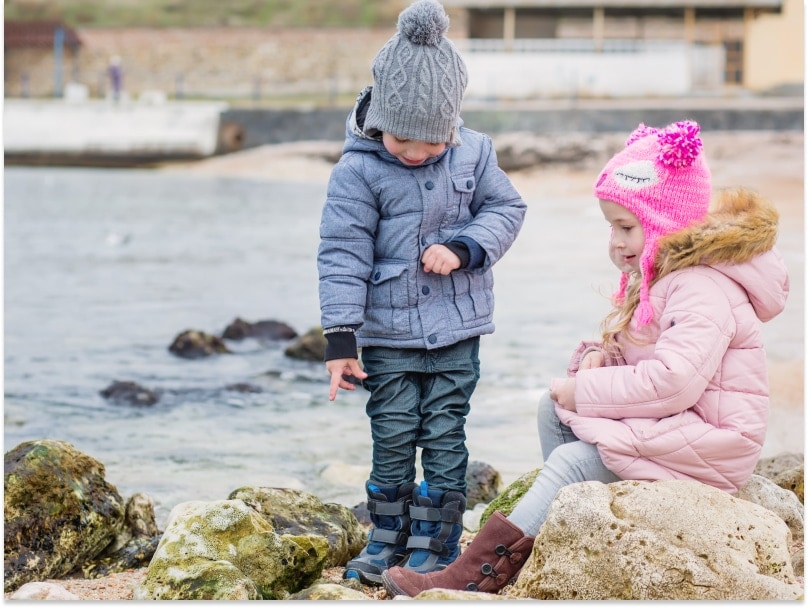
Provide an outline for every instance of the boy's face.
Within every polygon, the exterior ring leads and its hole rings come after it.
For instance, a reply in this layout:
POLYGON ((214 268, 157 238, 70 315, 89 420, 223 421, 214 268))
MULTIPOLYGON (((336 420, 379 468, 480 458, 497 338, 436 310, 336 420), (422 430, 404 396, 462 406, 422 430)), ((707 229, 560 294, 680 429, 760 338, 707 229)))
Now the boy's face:
POLYGON ((644 232, 641 224, 635 214, 619 204, 601 199, 599 201, 602 212, 606 220, 611 226, 611 234, 609 244, 609 255, 611 260, 619 270, 626 273, 640 272, 640 258, 644 248, 645 242, 644 232))
POLYGON ((383 143, 388 152, 394 155, 404 164, 408 166, 419 166, 428 159, 436 156, 442 153, 446 147, 445 143, 437 144, 414 140, 405 139, 401 139, 389 133, 385 132, 383 135, 383 143))

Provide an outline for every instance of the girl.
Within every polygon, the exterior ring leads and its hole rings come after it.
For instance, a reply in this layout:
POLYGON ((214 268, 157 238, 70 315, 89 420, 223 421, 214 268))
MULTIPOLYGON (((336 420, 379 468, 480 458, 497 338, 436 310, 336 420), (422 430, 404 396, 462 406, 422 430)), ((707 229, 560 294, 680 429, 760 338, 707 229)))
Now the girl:
POLYGON ((593 188, 610 229, 609 256, 622 273, 612 312, 603 321, 601 342, 581 344, 572 358, 567 378, 553 380, 539 405, 539 431, 545 465, 532 486, 508 517, 495 511, 465 552, 444 571, 422 575, 393 567, 382 578, 389 594, 413 596, 430 587, 497 592, 519 574, 558 489, 569 484, 585 481, 692 479, 732 493, 748 481, 758 460, 765 437, 768 415, 768 369, 759 325, 782 312, 789 290, 789 277, 781 255, 774 249, 779 214, 770 203, 744 188, 719 192, 710 210, 711 176, 703 153, 698 124, 686 120, 659 130, 640 125, 628 139, 626 148, 608 162, 593 188))

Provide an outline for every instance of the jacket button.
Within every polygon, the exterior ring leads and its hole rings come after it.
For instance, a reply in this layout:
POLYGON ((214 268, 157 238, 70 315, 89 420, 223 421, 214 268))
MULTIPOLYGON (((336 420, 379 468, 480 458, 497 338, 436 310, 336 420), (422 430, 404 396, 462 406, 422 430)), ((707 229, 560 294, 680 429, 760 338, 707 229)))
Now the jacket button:
POLYGON ((430 288, 427 286, 423 286, 422 288, 422 292, 424 295, 428 295, 430 292, 430 288))
POLYGON ((473 185, 473 181, 472 180, 468 180, 466 183, 466 187, 469 189, 471 189, 473 185))
POLYGON ((425 188, 428 190, 432 190, 434 187, 434 183, 431 181, 427 181, 425 184, 425 188))
POLYGON ((380 272, 376 272, 374 275, 374 280, 378 280, 380 277, 380 272))
POLYGON ((426 237, 422 236, 421 239, 421 244, 425 246, 427 243, 426 237))
POLYGON ((435 334, 431 334, 427 339, 431 344, 435 344, 437 341, 437 337, 435 334))

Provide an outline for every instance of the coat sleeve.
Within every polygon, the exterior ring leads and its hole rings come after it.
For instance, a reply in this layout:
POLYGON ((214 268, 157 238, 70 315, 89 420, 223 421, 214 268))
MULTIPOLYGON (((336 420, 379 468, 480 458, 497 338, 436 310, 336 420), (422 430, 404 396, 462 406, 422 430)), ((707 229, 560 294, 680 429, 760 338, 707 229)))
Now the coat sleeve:
POLYGON ((479 134, 482 139, 480 150, 480 161, 475 172, 476 187, 470 209, 474 219, 453 237, 468 237, 481 246, 485 253, 485 259, 482 266, 477 272, 486 272, 504 255, 514 242, 522 226, 527 207, 524 201, 504 171, 499 167, 497 157, 491 139, 487 135, 479 134))
POLYGON ((665 293, 651 294, 659 320, 660 333, 654 346, 652 356, 635 364, 580 371, 577 376, 575 394, 577 412, 579 416, 617 419, 628 418, 647 418, 660 419, 687 410, 696 404, 717 372, 736 329, 730 302, 720 285, 706 274, 682 273, 668 284, 665 293))
POLYGON ((362 161, 344 156, 333 169, 329 182, 319 230, 320 238, 317 261, 319 280, 319 294, 322 326, 326 328, 345 325, 360 326, 363 322, 367 290, 367 281, 372 269, 375 236, 379 215, 374 196, 356 165, 362 161))

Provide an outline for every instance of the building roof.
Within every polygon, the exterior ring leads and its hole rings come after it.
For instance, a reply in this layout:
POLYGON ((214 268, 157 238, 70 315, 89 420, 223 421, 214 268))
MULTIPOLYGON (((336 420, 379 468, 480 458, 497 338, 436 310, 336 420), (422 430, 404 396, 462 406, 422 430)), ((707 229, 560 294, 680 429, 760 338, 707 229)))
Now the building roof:
POLYGON ((59 21, 5 21, 4 26, 4 48, 53 47, 56 30, 60 27, 64 32, 64 45, 71 47, 79 47, 82 43, 75 30, 59 21))
POLYGON ((739 9, 748 8, 781 11, 784 0, 609 0, 442 0, 447 7, 487 9, 512 8, 593 8, 597 7, 630 9, 635 8, 655 9, 660 8, 680 8, 691 7, 707 9, 739 9))

